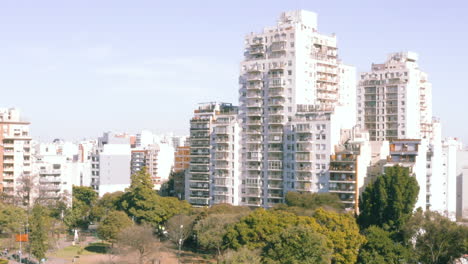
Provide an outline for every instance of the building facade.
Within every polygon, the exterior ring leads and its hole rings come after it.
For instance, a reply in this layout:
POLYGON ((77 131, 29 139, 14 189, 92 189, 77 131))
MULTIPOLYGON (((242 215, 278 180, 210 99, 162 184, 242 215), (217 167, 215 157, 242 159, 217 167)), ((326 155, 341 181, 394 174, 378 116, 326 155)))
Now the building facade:
MULTIPOLYGON (((199 106, 194 112, 194 116, 190 121, 190 163, 185 182, 185 199, 194 206, 207 206, 211 205, 213 200, 211 195, 213 188, 212 183, 215 167, 219 174, 221 169, 220 164, 216 166, 215 159, 215 152, 221 155, 221 145, 231 140, 222 138, 220 133, 217 137, 214 130, 216 121, 221 115, 224 119, 226 115, 237 116, 237 107, 224 103, 206 103, 199 106), (218 146, 219 152, 214 148, 218 146)), ((227 156, 230 156, 231 149, 223 148, 228 151, 227 156)), ((220 128, 216 131, 221 132, 220 128)), ((230 164, 229 161, 224 161, 230 164)))
POLYGON ((357 122, 360 127, 369 131, 371 140, 376 141, 389 140, 401 138, 409 138, 420 139, 428 137, 432 131, 432 98, 431 85, 427 79, 427 74, 420 70, 418 64, 418 55, 412 52, 399 52, 389 54, 387 60, 382 64, 372 64, 371 72, 361 73, 357 93, 358 118, 357 122))
POLYGON ((14 108, 9 109, 1 108, 0 113, 0 191, 9 197, 14 197, 19 186, 21 177, 31 177, 32 164, 31 151, 31 138, 29 130, 30 123, 22 119, 19 110, 14 108))
POLYGON ((323 35, 317 32, 317 17, 315 13, 300 10, 282 13, 276 26, 266 28, 260 33, 253 33, 246 36, 244 60, 241 64, 240 85, 240 118, 243 132, 242 139, 243 148, 242 159, 242 205, 269 207, 282 202, 287 191, 299 189, 328 191, 328 162, 334 143, 332 134, 342 128, 351 128, 355 121, 355 100, 349 100, 355 97, 355 71, 353 67, 343 65, 338 58, 336 37, 323 35), (325 125, 323 140, 320 134, 320 154, 319 169, 312 171, 311 156, 316 157, 315 150, 305 154, 299 154, 299 163, 294 159, 296 144, 308 143, 316 146, 315 138, 298 135, 302 141, 296 142, 295 122, 306 115, 310 118, 306 122, 315 129, 316 124, 325 125), (339 120, 339 123, 330 123, 331 120, 339 120), (327 124, 323 123, 324 118, 329 119, 327 124), (318 171, 321 179, 315 179, 318 171))

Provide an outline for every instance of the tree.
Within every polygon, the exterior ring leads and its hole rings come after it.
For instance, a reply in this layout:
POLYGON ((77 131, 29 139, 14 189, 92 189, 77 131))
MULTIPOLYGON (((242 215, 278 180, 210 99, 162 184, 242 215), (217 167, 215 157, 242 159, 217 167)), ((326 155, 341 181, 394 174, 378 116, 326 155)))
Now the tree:
POLYGON ((263 248, 275 234, 290 226, 297 225, 305 225, 310 226, 313 230, 317 230, 321 228, 312 217, 296 216, 295 214, 283 211, 266 210, 261 208, 256 210, 244 217, 237 223, 228 227, 226 234, 224 237, 224 247, 236 249, 246 246, 250 249, 263 248))
POLYGON ((123 254, 128 253, 136 251, 138 255, 138 263, 141 264, 145 263, 145 260, 151 256, 159 251, 159 243, 156 239, 153 234, 153 228, 149 225, 135 225, 130 227, 123 230, 118 236, 117 243, 118 247, 123 254))
POLYGON ((436 212, 426 211, 427 212, 418 211, 406 224, 403 230, 405 241, 414 246, 414 251, 420 262, 434 264, 450 263, 455 259, 460 257, 468 252, 468 227, 460 225, 451 221, 445 217, 436 212))
POLYGON ((24 209, 17 207, 13 205, 0 203, 0 233, 7 233, 12 235, 18 232, 23 228, 21 220, 26 218, 26 212, 24 209))
POLYGON ((380 228, 376 226, 372 226, 364 231, 367 242, 360 248, 358 259, 358 263, 367 264, 375 264, 386 263, 393 264, 408 263, 410 260, 410 251, 405 246, 400 243, 395 243, 391 238, 391 233, 380 228))
POLYGON ((43 206, 36 204, 32 210, 32 215, 30 221, 31 230, 30 235, 30 245, 32 254, 39 260, 45 258, 45 254, 48 249, 48 243, 47 245, 48 238, 47 234, 48 234, 47 222, 48 223, 47 215, 43 206))
POLYGON ((122 230, 129 227, 133 224, 132 220, 123 212, 119 211, 111 211, 103 220, 99 225, 97 231, 99 237, 109 242, 113 245, 115 243, 118 236, 122 230))
POLYGON ((265 263, 276 264, 297 264, 301 263, 318 264, 328 264, 331 260, 332 250, 327 245, 327 237, 317 233, 309 227, 303 226, 292 226, 274 235, 263 251, 265 263))
POLYGON ((381 227, 386 230, 398 232, 407 220, 410 218, 416 202, 419 190, 419 187, 416 178, 409 175, 409 169, 405 167, 396 166, 385 169, 385 174, 380 176, 372 183, 367 186, 361 197, 359 202, 360 214, 358 218, 358 222, 363 229, 373 225, 381 227))
POLYGON ((87 228, 91 221, 91 211, 95 204, 98 198, 98 194, 90 187, 78 186, 73 186, 72 193, 72 208, 64 213, 66 213, 64 221, 68 227, 72 229, 80 227, 83 228, 87 228))
POLYGON ((331 211, 327 211, 319 207, 315 212, 313 216, 314 220, 323 228, 317 229, 318 232, 328 238, 329 242, 329 246, 333 251, 332 259, 334 263, 356 263, 359 249, 365 241, 365 237, 359 233, 359 228, 353 215, 349 213, 338 213, 331 211))
POLYGON ((285 199, 287 205, 293 207, 299 207, 314 210, 322 207, 333 210, 341 211, 344 209, 344 205, 336 194, 328 193, 307 193, 291 192, 287 192, 285 199))
POLYGON ((178 173, 179 172, 174 172, 172 171, 169 176, 169 179, 161 185, 161 187, 158 192, 159 195, 163 197, 177 197, 177 195, 174 190, 174 175, 178 173))
POLYGON ((104 194, 98 201, 97 199, 95 206, 92 207, 90 214, 91 214, 91 218, 96 221, 100 221, 111 211, 121 210, 120 202, 124 193, 120 191, 116 191, 118 192, 108 193, 104 194))
POLYGON ((246 247, 243 247, 237 250, 227 250, 223 255, 221 258, 220 263, 223 264, 259 264, 261 263, 260 250, 251 250, 246 247))
POLYGON ((93 206, 97 200, 98 199, 98 195, 94 189, 90 187, 80 186, 73 186, 72 192, 72 196, 74 200, 73 203, 77 200, 82 202, 86 205, 89 206, 93 206))
POLYGON ((182 246, 187 238, 191 235, 193 228, 195 217, 191 216, 179 214, 174 216, 167 221, 166 226, 166 233, 171 241, 173 241, 178 247, 178 258, 180 258, 180 251, 182 246))
POLYGON ((189 212, 191 207, 186 201, 180 201, 174 197, 159 197, 153 189, 153 184, 149 175, 146 170, 142 169, 131 176, 131 184, 130 186, 123 195, 121 205, 127 214, 134 217, 137 223, 148 223, 155 226, 165 223, 168 219, 177 214, 184 214, 189 212))
POLYGON ((224 243, 223 238, 226 235, 228 226, 236 222, 240 219, 241 215, 231 214, 212 214, 201 220, 195 225, 194 229, 195 235, 196 233, 197 244, 204 248, 205 250, 216 251, 219 259, 222 252, 222 248, 224 243))

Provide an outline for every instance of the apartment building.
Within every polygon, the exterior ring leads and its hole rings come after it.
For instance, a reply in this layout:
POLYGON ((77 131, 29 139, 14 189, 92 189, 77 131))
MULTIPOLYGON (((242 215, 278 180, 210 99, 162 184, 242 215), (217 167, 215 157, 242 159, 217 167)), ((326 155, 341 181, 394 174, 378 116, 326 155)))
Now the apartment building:
MULTIPOLYGON (((264 28, 261 33, 252 33, 246 36, 244 59, 241 64, 240 85, 240 118, 243 130, 242 143, 245 147, 242 156, 242 204, 252 206, 262 206, 267 207, 283 202, 285 193, 296 188, 296 167, 299 166, 302 178, 306 176, 301 172, 310 173, 312 166, 302 159, 297 165, 294 159, 296 138, 295 131, 295 119, 301 119, 305 114, 299 113, 307 109, 308 121, 315 128, 317 122, 323 123, 330 134, 342 128, 351 128, 355 121, 355 101, 349 98, 355 98, 355 68, 341 64, 338 58, 336 36, 327 36, 317 32, 317 15, 311 12, 300 10, 282 13, 276 26, 264 28), (321 121, 328 115, 330 120, 339 120, 338 123, 326 124, 321 121)), ((322 182, 323 186, 315 187, 316 181, 297 183, 298 188, 308 187, 309 191, 319 190, 328 191, 328 163, 332 148, 337 142, 333 142, 333 138, 325 135, 319 146, 324 145, 323 150, 324 159, 320 161, 319 171, 323 171, 322 182)), ((302 158, 306 159, 306 155, 298 154, 302 158)))
POLYGON ((387 60, 381 64, 372 64, 371 72, 361 73, 357 93, 358 124, 361 128, 369 130, 371 141, 391 140, 401 138, 407 138, 420 139, 429 137, 432 130, 432 98, 431 85, 427 79, 427 74, 420 70, 418 64, 418 54, 411 52, 400 52, 389 54, 387 60))
MULTIPOLYGON (((206 103, 199 106, 194 112, 194 116, 190 121, 190 163, 185 183, 185 199, 195 206, 208 206, 212 204, 211 193, 212 188, 211 183, 213 179, 214 169, 222 168, 215 165, 215 153, 212 148, 217 146, 219 150, 218 155, 221 155, 221 147, 222 143, 220 138, 221 134, 217 137, 214 133, 215 123, 220 116, 230 115, 237 116, 236 108, 232 104, 222 103, 206 103)), ((221 132, 220 127, 217 131, 221 132)), ((228 142, 232 139, 227 139, 228 142)), ((221 171, 217 170, 218 174, 221 171)))
POLYGON ((336 193, 340 199, 344 204, 345 208, 359 213, 359 196, 363 191, 366 184, 365 179, 367 175, 368 168, 371 164, 372 154, 372 149, 369 140, 369 136, 367 132, 360 131, 356 128, 351 130, 343 131, 341 143, 335 147, 335 154, 331 155, 329 172, 330 170, 329 191, 331 193, 336 193))
POLYGON ((211 144, 212 146, 212 162, 211 167, 212 177, 210 189, 210 196, 212 197, 211 204, 219 204, 226 203, 236 205, 240 205, 241 179, 241 165, 240 161, 241 153, 241 130, 238 118, 238 107, 231 107, 220 111, 213 123, 213 128, 211 144))
POLYGON ((398 165, 409 169, 410 175, 415 177, 419 186, 419 192, 415 208, 420 208, 424 210, 426 209, 427 199, 427 190, 426 185, 427 181, 426 166, 427 143, 420 139, 395 139, 390 142, 390 149, 388 158, 385 167, 398 165))
POLYGON ((14 108, 7 109, 1 107, 0 112, 0 191, 10 197, 14 197, 19 183, 19 179, 24 176, 27 177, 31 176, 31 138, 29 130, 30 123, 21 118, 19 110, 14 108))

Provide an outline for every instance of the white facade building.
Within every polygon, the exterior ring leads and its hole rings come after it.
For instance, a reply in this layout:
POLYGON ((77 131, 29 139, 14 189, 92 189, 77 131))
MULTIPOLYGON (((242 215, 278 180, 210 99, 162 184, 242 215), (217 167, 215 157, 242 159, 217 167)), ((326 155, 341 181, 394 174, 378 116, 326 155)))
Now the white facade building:
POLYGON ((20 183, 18 180, 23 176, 27 177, 31 176, 32 165, 31 161, 31 138, 29 130, 29 123, 22 118, 18 109, 13 108, 9 109, 4 108, 0 108, 0 192, 4 192, 7 196, 11 197, 15 196, 17 190, 20 183))
POLYGON ((237 107, 231 105, 226 103, 206 103, 199 106, 194 112, 194 116, 190 121, 190 163, 185 182, 185 199, 190 203, 196 206, 208 206, 214 203, 228 202, 231 203, 237 203, 237 199, 232 200, 232 192, 236 192, 235 188, 238 184, 238 180, 233 178, 239 175, 233 171, 238 168, 236 162, 239 155, 235 153, 241 148, 237 144, 240 137, 234 134, 239 131, 235 124, 237 117, 237 107), (222 162, 220 157, 230 157, 222 162))
POLYGON ((99 196, 116 191, 124 191, 130 184, 130 178, 131 172, 130 168, 131 162, 131 155, 130 140, 127 135, 115 135, 111 133, 105 133, 104 137, 99 140, 103 150, 99 152, 99 186, 98 190, 99 196))
POLYGON ((418 55, 411 52, 401 52, 389 54, 386 62, 382 64, 372 64, 372 71, 361 74, 357 92, 358 125, 363 129, 367 129, 370 134, 370 139, 380 141, 402 138, 419 139, 428 137, 432 131, 432 104, 431 85, 427 80, 427 74, 421 71, 417 63, 418 55))
POLYGON ((240 116, 243 130, 242 143, 245 147, 242 156, 242 205, 269 207, 284 201, 284 196, 287 191, 298 188, 307 191, 328 191, 328 164, 333 145, 338 143, 339 136, 335 137, 335 131, 352 128, 355 122, 355 102, 350 98, 355 98, 355 71, 353 67, 343 65, 338 59, 336 37, 323 35, 317 32, 317 15, 311 12, 300 10, 282 13, 276 26, 264 28, 263 32, 248 34, 245 39, 245 58, 241 64, 240 85, 240 116), (295 128, 298 119, 301 127, 307 124, 314 130, 317 124, 325 127, 311 133, 319 133, 320 139, 304 135, 300 136, 307 142, 297 142, 295 128), (314 146, 319 143, 319 158, 325 158, 315 161, 316 152, 310 148, 309 153, 296 154, 303 159, 296 163, 294 158, 296 146, 300 143, 306 151, 305 143, 314 146), (303 120, 306 115, 309 119, 303 120))

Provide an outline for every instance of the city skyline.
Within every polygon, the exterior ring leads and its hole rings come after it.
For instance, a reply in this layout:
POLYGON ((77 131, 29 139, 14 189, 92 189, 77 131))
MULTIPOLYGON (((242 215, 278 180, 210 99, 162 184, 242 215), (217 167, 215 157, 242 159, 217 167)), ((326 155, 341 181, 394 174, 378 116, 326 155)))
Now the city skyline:
POLYGON ((188 126, 192 110, 198 103, 209 101, 237 102, 239 66, 242 56, 243 39, 246 32, 258 32, 283 10, 306 9, 319 14, 321 32, 328 34, 337 33, 340 58, 346 63, 357 67, 357 73, 368 71, 370 63, 381 63, 389 53, 409 50, 419 53, 421 70, 427 72, 433 85, 434 116, 441 119, 444 136, 452 136, 467 140, 468 127, 463 126, 466 120, 458 115, 463 106, 463 55, 459 52, 468 40, 461 37, 463 26, 462 8, 446 3, 442 6, 421 7, 416 3, 404 3, 405 9, 397 1, 391 8, 368 4, 365 9, 355 5, 337 7, 332 5, 300 2, 281 5, 276 3, 266 6, 259 3, 249 3, 250 9, 241 9, 242 2, 221 7, 218 3, 206 4, 212 8, 188 6, 180 11, 176 6, 145 2, 131 8, 122 2, 115 2, 108 13, 106 3, 83 2, 65 6, 53 0, 39 6, 34 3, 24 7, 6 3, 0 12, 0 33, 9 40, 0 45, 5 62, 2 66, 3 76, 0 86, 10 89, 0 102, 3 107, 19 107, 31 123, 32 137, 41 140, 50 140, 54 138, 76 139, 98 136, 101 132, 111 130, 135 132, 144 129, 162 133, 188 134, 188 126), (257 12, 255 7, 263 7, 265 12, 257 12), (441 48, 447 42, 451 48, 441 48), (446 94, 460 94, 455 97, 446 94), (394 16, 399 20, 390 20, 394 16))

